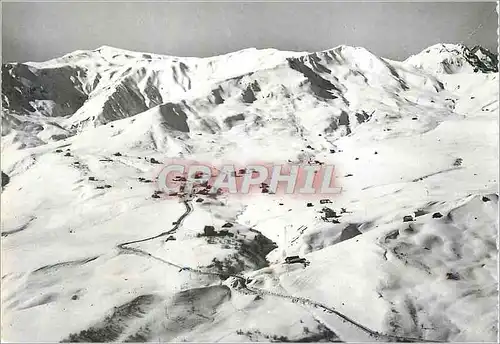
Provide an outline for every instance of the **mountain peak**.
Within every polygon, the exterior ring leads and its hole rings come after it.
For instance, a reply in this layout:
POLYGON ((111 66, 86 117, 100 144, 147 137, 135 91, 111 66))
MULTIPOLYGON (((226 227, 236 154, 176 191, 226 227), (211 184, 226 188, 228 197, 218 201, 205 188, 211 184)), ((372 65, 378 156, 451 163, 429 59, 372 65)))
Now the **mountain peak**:
POLYGON ((151 53, 146 53, 119 48, 106 45, 103 45, 91 51, 106 55, 111 54, 127 55, 132 56, 145 54, 149 54, 151 53))
POLYGON ((417 68, 426 70, 434 73, 453 74, 462 72, 469 73, 475 73, 479 72, 483 73, 498 72, 498 56, 487 49, 478 45, 470 48, 463 44, 457 44, 441 43, 430 46, 421 52, 415 55, 410 56, 405 62, 417 68))

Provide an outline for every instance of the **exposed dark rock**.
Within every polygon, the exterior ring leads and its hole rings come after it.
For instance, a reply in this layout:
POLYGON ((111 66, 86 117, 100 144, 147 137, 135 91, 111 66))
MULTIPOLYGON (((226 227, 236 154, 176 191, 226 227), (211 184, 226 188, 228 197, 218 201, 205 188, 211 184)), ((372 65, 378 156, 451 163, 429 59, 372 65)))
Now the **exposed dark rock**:
POLYGON ((483 195, 482 200, 483 202, 487 202, 491 200, 488 198, 489 197, 484 196, 483 195))
POLYGON ((380 60, 389 70, 392 76, 399 82, 400 86, 403 90, 408 90, 409 88, 409 87, 404 79, 403 80, 399 74, 398 74, 396 70, 392 65, 387 62, 383 60, 380 60))
POLYGON ((222 104, 224 103, 224 99, 223 99, 221 94, 223 91, 222 87, 220 85, 219 88, 212 90, 212 92, 211 92, 214 98, 215 104, 218 105, 222 104))
POLYGON ((355 115, 358 122, 360 124, 367 121, 371 118, 371 115, 369 115, 364 111, 360 112, 362 113, 356 113, 355 115))
MULTIPOLYGON (((136 84, 128 82, 128 78, 124 78, 114 89, 113 93, 108 97, 104 104, 102 114, 97 117, 97 122, 104 125, 117 119, 129 117, 147 110, 146 100, 136 84)), ((154 99, 150 99, 155 106, 154 99)), ((113 124, 109 126, 113 128, 113 124)), ((146 93, 150 93, 147 90, 146 93)))
POLYGON ((348 112, 342 111, 341 114, 338 119, 338 124, 341 125, 349 126, 350 122, 349 117, 347 113, 348 112))
MULTIPOLYGON (((316 54, 318 53, 313 53, 308 56, 309 62, 310 62, 312 66, 314 71, 321 73, 325 73, 329 74, 333 72, 332 71, 321 63, 322 62, 321 58, 316 54)), ((327 61, 331 61, 331 60, 330 56, 326 53, 325 52, 324 56, 327 61)))
POLYGON ((46 68, 40 69, 20 63, 14 64, 2 64, 2 96, 2 105, 12 111, 27 114, 36 110, 31 103, 37 100, 46 100, 53 101, 55 105, 51 112, 43 113, 47 116, 64 116, 71 115, 82 106, 87 99, 87 95, 82 90, 83 86, 77 77, 79 75, 85 75, 85 71, 78 67, 68 66, 52 68, 46 68))
POLYGON ((309 203, 311 202, 307 203, 307 205, 305 206, 309 207, 313 207, 313 203, 309 203))
POLYGON ((342 232, 339 241, 341 242, 350 239, 359 235, 362 234, 359 230, 359 225, 357 224, 349 224, 342 232))
POLYGON ((459 280, 461 279, 459 274, 455 272, 450 272, 446 273, 446 279, 451 280, 459 280))
POLYGON ((331 117, 330 120, 331 121, 328 127, 324 129, 325 134, 333 132, 338 129, 338 118, 334 117, 331 117))
POLYGON ((444 216, 440 213, 438 212, 435 212, 432 216, 432 218, 440 218, 444 216))
POLYGON ((123 155, 119 152, 117 152, 112 155, 116 156, 121 156, 123 155))
POLYGON ((240 122, 245 120, 245 118, 244 114, 241 113, 236 115, 227 117, 228 118, 224 119, 224 123, 230 128, 232 128, 236 122, 240 122))
POLYGON ((497 54, 493 53, 486 49, 480 46, 475 46, 471 49, 467 48, 464 49, 464 56, 470 64, 474 66, 474 71, 477 72, 487 73, 491 72, 498 73, 498 58, 497 54), (476 55, 479 51, 480 56, 476 55))
MULTIPOLYGON (((112 312, 102 320, 88 328, 77 333, 71 333, 68 337, 61 340, 62 343, 87 342, 85 343, 96 342, 116 342, 122 334, 126 331, 129 326, 129 322, 142 317, 150 311, 156 305, 163 300, 159 296, 149 294, 145 295, 141 295, 126 303, 117 307, 113 307, 112 312)), ((137 337, 133 342, 139 341, 137 337)), ((142 341, 148 338, 142 337, 142 341)))
POLYGON ((161 125, 167 129, 171 129, 183 132, 188 132, 190 131, 189 127, 187 123, 187 116, 181 105, 170 103, 166 103, 158 106, 161 118, 160 121, 161 125))
POLYGON ((2 171, 1 174, 1 183, 2 187, 3 187, 9 183, 10 179, 10 177, 2 171))
POLYGON ((260 87, 257 81, 254 81, 252 84, 248 85, 246 89, 242 92, 242 96, 243 102, 248 103, 252 103, 258 99, 255 96, 256 93, 260 92, 260 87))
POLYGON ((321 76, 305 65, 303 58, 288 58, 289 67, 303 74, 307 79, 310 84, 311 91, 318 97, 325 99, 335 99, 338 97, 330 91, 335 91, 339 92, 339 89, 336 87, 329 81, 321 77, 321 76))

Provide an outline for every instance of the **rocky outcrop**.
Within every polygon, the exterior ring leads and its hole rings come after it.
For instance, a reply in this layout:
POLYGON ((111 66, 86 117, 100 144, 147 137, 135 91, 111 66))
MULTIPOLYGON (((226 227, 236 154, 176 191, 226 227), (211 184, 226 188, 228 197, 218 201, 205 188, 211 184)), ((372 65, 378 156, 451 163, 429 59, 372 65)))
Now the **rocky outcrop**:
POLYGON ((85 76, 85 71, 79 68, 66 66, 57 68, 49 68, 39 69, 19 63, 2 65, 2 105, 11 111, 22 114, 27 114, 37 111, 42 104, 33 106, 33 103, 49 102, 52 111, 46 111, 42 108, 40 108, 43 115, 56 117, 69 115, 75 113, 84 103, 88 97, 82 89, 82 84, 78 79, 85 76))
POLYGON ((8 184, 10 180, 9 176, 2 171, 1 174, 1 184, 2 188, 8 184))

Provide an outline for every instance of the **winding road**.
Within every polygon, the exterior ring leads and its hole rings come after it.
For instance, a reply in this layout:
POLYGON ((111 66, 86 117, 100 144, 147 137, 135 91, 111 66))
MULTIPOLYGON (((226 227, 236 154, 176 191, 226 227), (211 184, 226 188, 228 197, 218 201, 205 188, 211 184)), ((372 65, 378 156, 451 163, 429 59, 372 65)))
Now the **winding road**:
POLYGON ((219 273, 200 270, 196 268, 186 267, 173 263, 158 257, 154 256, 147 252, 137 248, 128 247, 129 245, 153 240, 157 238, 175 233, 187 216, 193 212, 193 207, 190 200, 184 200, 185 210, 175 223, 174 227, 168 231, 149 237, 118 244, 117 247, 121 253, 133 254, 150 258, 180 269, 201 275, 207 275, 221 277, 221 275, 235 278, 240 281, 239 288, 232 288, 238 292, 249 295, 270 296, 277 297, 288 300, 293 303, 301 303, 303 305, 321 309, 327 313, 336 315, 344 322, 348 322, 366 333, 371 337, 380 340, 404 342, 441 342, 443 341, 428 340, 421 338, 416 338, 386 334, 375 331, 359 323, 353 319, 338 311, 319 302, 306 298, 293 296, 262 289, 252 287, 246 285, 246 278, 241 275, 226 273, 223 274, 219 273))
POLYGON ((142 239, 135 240, 119 244, 117 247, 118 249, 127 251, 131 249, 125 246, 127 246, 132 244, 144 242, 156 239, 160 237, 172 234, 176 232, 177 230, 181 225, 183 221, 193 210, 193 209, 192 205, 190 201, 183 201, 184 204, 186 208, 185 212, 179 217, 175 223, 174 227, 168 231, 160 233, 160 234, 142 239))

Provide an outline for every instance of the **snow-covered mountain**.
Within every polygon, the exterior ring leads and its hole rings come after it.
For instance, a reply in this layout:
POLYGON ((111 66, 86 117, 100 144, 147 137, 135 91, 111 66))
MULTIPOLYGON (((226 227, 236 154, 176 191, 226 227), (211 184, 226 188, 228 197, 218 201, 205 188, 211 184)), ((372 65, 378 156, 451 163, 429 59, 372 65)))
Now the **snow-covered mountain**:
POLYGON ((483 73, 498 72, 498 59, 497 55, 480 46, 475 46, 471 49, 463 45, 447 44, 436 44, 423 51, 422 53, 409 57, 405 62, 411 65, 422 69, 429 72, 453 74, 462 72, 473 73, 479 72, 483 73))
POLYGON ((471 49, 461 45, 438 44, 400 62, 377 57, 363 48, 341 46, 317 53, 249 49, 210 58, 175 57, 127 51, 109 47, 76 52, 46 62, 13 63, 2 65, 2 337, 8 341, 402 341, 496 341, 498 330, 497 220, 498 214, 498 57, 479 46, 471 49), (327 197, 331 202, 265 193, 245 197, 197 195, 192 199, 161 198, 155 179, 164 162, 174 158, 213 162, 231 161, 243 164, 256 161, 334 164, 341 194, 327 197), (284 264, 285 256, 305 257, 311 265, 284 264))

